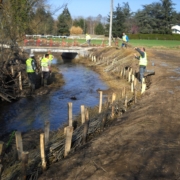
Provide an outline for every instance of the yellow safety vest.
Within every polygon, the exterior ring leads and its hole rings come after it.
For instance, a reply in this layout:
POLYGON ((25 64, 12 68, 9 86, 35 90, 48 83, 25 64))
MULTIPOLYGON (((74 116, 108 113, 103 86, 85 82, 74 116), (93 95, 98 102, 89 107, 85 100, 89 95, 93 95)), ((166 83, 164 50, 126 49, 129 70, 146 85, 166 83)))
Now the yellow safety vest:
POLYGON ((26 61, 26 71, 27 73, 31 73, 35 72, 32 66, 32 61, 33 59, 32 58, 28 58, 26 61))
POLYGON ((48 61, 49 63, 49 59, 48 59, 44 57, 41 61, 41 66, 44 67, 48 67, 49 65, 48 61))
POLYGON ((140 58, 139 65, 147 66, 147 55, 145 51, 144 53, 144 59, 141 55, 140 58))
POLYGON ((91 38, 91 36, 90 35, 86 35, 86 40, 90 40, 91 38))
POLYGON ((49 54, 49 60, 53 60, 53 55, 51 54, 49 54))
POLYGON ((127 42, 126 35, 125 35, 122 37, 123 41, 127 42))

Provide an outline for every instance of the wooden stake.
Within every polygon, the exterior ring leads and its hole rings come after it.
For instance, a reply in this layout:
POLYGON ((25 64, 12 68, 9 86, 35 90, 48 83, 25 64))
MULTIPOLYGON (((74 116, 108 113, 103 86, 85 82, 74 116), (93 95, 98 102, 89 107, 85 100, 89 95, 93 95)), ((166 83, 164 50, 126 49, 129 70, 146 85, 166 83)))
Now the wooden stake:
POLYGON ((125 102, 125 107, 127 107, 127 97, 126 95, 125 102))
POLYGON ((28 158, 29 152, 22 152, 22 180, 26 180, 27 176, 27 170, 28 158))
POLYGON ((19 89, 22 90, 22 81, 21 72, 19 72, 19 89))
POLYGON ((45 127, 44 131, 45 137, 45 146, 48 146, 49 142, 49 138, 50 126, 50 122, 49 121, 45 121, 45 127))
POLYGON ((85 121, 85 106, 83 105, 81 105, 81 123, 83 124, 85 121))
POLYGON ((23 146, 21 132, 17 131, 16 131, 15 135, 16 141, 16 147, 18 155, 18 160, 21 160, 21 156, 23 151, 23 146))
POLYGON ((102 96, 103 92, 101 91, 99 91, 100 95, 99 104, 99 113, 101 113, 102 109, 102 96))
POLYGON ((135 91, 134 90, 134 85, 132 81, 131 83, 131 92, 135 91))
POLYGON ((67 126, 66 129, 66 133, 65 148, 64 157, 66 157, 70 151, 71 147, 72 139, 73 131, 73 127, 71 126, 67 126))
POLYGON ((113 104, 116 99, 116 94, 114 92, 112 95, 112 102, 113 104))
POLYGON ((69 122, 69 126, 72 126, 72 120, 73 122, 72 117, 72 103, 70 101, 68 104, 68 108, 69 122))
POLYGON ((133 82, 135 78, 133 73, 131 78, 132 79, 132 83, 133 82))
POLYGON ((45 144, 44 133, 41 133, 40 136, 40 150, 42 165, 42 170, 45 171, 46 169, 46 163, 45 150, 45 144))
POLYGON ((3 166, 4 165, 0 164, 0 180, 1 180, 1 176, 3 168, 3 166))
POLYGON ((146 84, 144 83, 142 83, 141 95, 142 94, 145 92, 146 88, 146 84))
POLYGON ((83 143, 84 145, 87 141, 87 137, 89 124, 89 113, 87 109, 86 110, 86 117, 84 125, 83 134, 83 143))
POLYGON ((135 88, 134 91, 134 103, 137 103, 137 93, 135 88))

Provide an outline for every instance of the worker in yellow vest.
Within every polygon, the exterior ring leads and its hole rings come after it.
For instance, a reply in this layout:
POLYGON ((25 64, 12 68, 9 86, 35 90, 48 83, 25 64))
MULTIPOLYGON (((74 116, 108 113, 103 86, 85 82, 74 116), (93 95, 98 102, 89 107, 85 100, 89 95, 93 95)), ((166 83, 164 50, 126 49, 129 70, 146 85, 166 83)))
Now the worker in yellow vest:
POLYGON ((51 54, 51 50, 50 52, 49 50, 47 54, 49 54, 49 58, 50 62, 49 61, 50 65, 50 76, 51 74, 51 67, 52 61, 54 58, 55 57, 51 54))
POLYGON ((49 54, 44 54, 46 55, 42 58, 41 63, 41 67, 42 75, 43 85, 46 86, 47 86, 47 79, 49 78, 50 72, 50 68, 51 60, 49 60, 49 54))
POLYGON ((89 46, 91 45, 91 36, 88 34, 86 34, 86 41, 89 46))
POLYGON ((35 73, 36 69, 36 65, 35 58, 33 53, 32 52, 29 56, 29 57, 26 61, 26 71, 28 76, 29 84, 30 88, 31 86, 31 93, 34 93, 36 80, 36 75, 35 73))
POLYGON ((148 60, 147 59, 147 55, 144 47, 140 48, 142 49, 135 47, 134 49, 139 52, 140 55, 138 56, 135 54, 134 53, 135 58, 139 60, 139 69, 140 79, 139 79, 142 84, 142 80, 144 77, 144 73, 145 73, 148 60))

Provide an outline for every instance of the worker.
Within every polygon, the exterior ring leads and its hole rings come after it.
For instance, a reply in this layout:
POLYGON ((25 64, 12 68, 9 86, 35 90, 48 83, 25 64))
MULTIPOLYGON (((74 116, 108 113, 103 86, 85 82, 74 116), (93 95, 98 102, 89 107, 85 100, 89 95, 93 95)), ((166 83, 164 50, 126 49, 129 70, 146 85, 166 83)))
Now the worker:
POLYGON ((42 58, 41 63, 41 67, 42 75, 43 85, 46 86, 47 86, 47 80, 50 74, 50 64, 51 60, 49 60, 49 54, 44 54, 46 55, 42 58))
POLYGON ((86 34, 86 41, 89 46, 91 45, 91 36, 88 34, 86 34))
POLYGON ((140 80, 139 78, 140 82, 141 84, 144 77, 144 74, 146 70, 147 62, 147 55, 145 51, 145 49, 143 46, 141 49, 136 47, 134 49, 139 52, 140 55, 138 56, 135 54, 134 53, 135 58, 139 60, 139 68, 140 80))
POLYGON ((50 73, 50 77, 51 75, 51 67, 52 61, 54 58, 54 57, 51 53, 51 51, 48 51, 47 54, 49 54, 49 58, 50 62, 49 61, 50 65, 50 72, 49 70, 50 73))
POLYGON ((54 57, 51 53, 51 51, 48 51, 47 54, 49 54, 49 58, 51 61, 55 58, 54 57))
POLYGON ((34 93, 35 89, 36 77, 35 70, 36 72, 36 65, 35 58, 33 53, 32 52, 29 56, 29 57, 26 61, 26 71, 28 76, 29 84, 30 88, 31 86, 31 93, 34 93))
POLYGON ((127 44, 129 40, 128 36, 124 33, 123 34, 122 39, 123 41, 121 47, 126 47, 127 49, 127 44))

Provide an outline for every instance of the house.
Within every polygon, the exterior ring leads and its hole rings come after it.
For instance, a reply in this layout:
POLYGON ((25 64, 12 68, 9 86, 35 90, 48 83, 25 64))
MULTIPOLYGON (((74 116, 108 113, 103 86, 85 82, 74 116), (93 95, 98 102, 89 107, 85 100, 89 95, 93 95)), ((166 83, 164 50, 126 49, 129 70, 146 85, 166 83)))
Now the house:
POLYGON ((180 34, 180 26, 179 25, 175 25, 171 27, 173 35, 174 34, 180 34))

